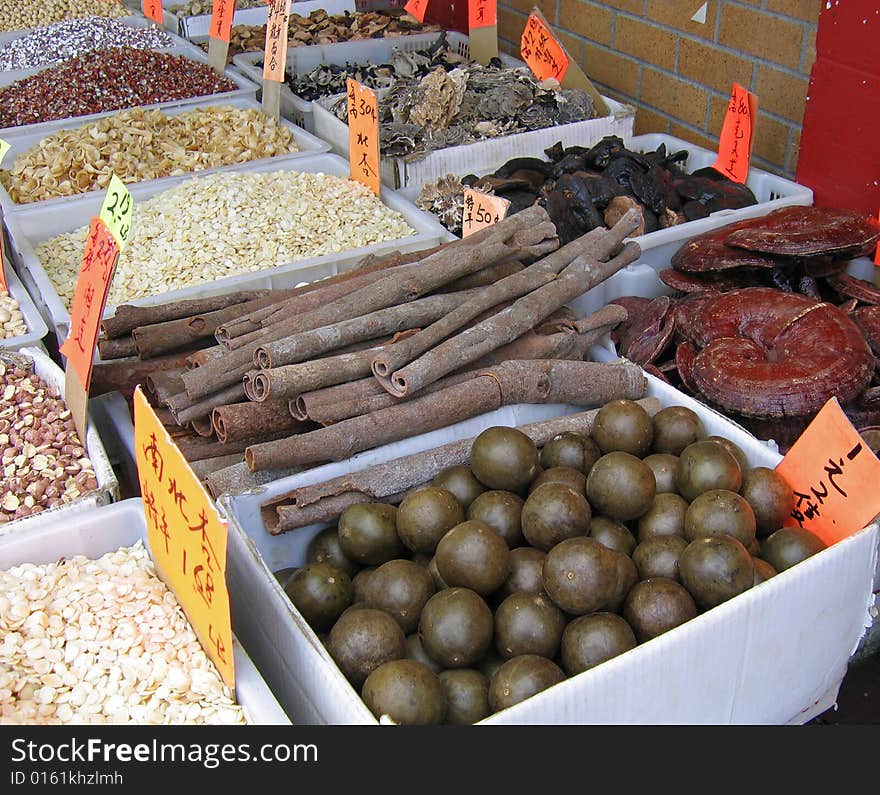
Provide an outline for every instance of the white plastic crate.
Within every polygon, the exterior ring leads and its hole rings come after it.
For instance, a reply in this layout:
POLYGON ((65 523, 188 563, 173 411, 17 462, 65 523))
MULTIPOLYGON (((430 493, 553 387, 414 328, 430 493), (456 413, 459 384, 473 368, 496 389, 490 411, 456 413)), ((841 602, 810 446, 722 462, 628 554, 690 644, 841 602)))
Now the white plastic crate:
MULTIPOLYGON (((211 15, 179 16, 169 11, 165 11, 166 25, 177 25, 180 35, 189 38, 209 35, 211 15)), ((291 4, 291 12, 306 16, 314 10, 325 10, 329 14, 341 14, 347 11, 355 11, 354 0, 300 0, 291 4)), ((265 25, 269 14, 266 6, 260 6, 253 8, 236 10, 233 17, 233 25, 265 25)), ((183 5, 186 0, 163 0, 163 8, 167 9, 176 5, 183 5)))
MULTIPOLYGON (((25 534, 10 534, 0 537, 0 571, 25 563, 43 565, 80 555, 95 559, 123 547, 129 547, 141 541, 149 551, 149 544, 142 500, 136 498, 98 509, 78 517, 74 524, 60 514, 46 515, 25 534)), ((233 635, 236 682, 236 699, 243 709, 246 719, 250 724, 289 725, 289 721, 261 675, 237 638, 233 635)))
POLYGON ((28 293, 9 262, 7 261, 5 267, 5 274, 10 296, 15 299, 18 303, 28 330, 26 334, 19 336, 0 340, 0 349, 16 351, 26 347, 39 347, 48 332, 47 326, 28 293))
MULTIPOLYGON (((66 519, 74 515, 79 516, 118 499, 118 483, 95 424, 90 418, 86 433, 85 447, 87 454, 93 465, 98 485, 97 489, 61 506, 49 509, 37 514, 0 525, 0 538, 8 534, 30 531, 31 527, 38 527, 42 521, 55 516, 66 519)), ((50 386, 56 388, 63 397, 65 393, 65 374, 49 357, 42 348, 26 347, 19 350, 17 354, 33 360, 35 373, 50 386)), ((0 358, 5 352, 0 350, 0 358)))
MULTIPOLYGON (((365 65, 386 63, 390 61, 394 50, 409 52, 427 49, 444 34, 435 32, 431 33, 413 33, 408 35, 293 48, 288 49, 286 72, 299 75, 306 74, 321 64, 343 66, 347 64, 365 65)), ((285 82, 281 89, 281 114, 311 132, 315 132, 315 121, 313 113, 314 102, 295 95, 285 82)), ((264 52, 256 51, 236 55, 232 62, 243 74, 256 83, 262 83, 264 52)), ((448 45, 463 58, 470 58, 469 36, 453 31, 446 34, 448 45)), ((501 52, 498 56, 505 68, 525 67, 525 63, 501 52)))
MULTIPOLYGON (((299 151, 270 158, 258 158, 247 163, 282 163, 289 160, 298 160, 305 156, 329 152, 330 147, 327 143, 285 119, 281 118, 278 123, 290 131, 299 151)), ((77 129, 92 124, 80 124, 75 117, 65 121, 64 125, 49 132, 16 132, 14 128, 4 137, 10 148, 4 159, 5 167, 10 169, 16 158, 38 144, 49 135, 55 134, 67 129, 77 129)), ((253 98, 237 96, 225 101, 222 95, 214 95, 212 99, 197 103, 182 103, 176 106, 161 109, 167 116, 176 116, 195 109, 213 106, 229 106, 245 109, 261 110, 261 105, 253 98)), ((57 207, 75 197, 61 197, 28 204, 16 204, 4 187, 0 184, 0 207, 4 211, 19 207, 33 206, 34 204, 57 207)), ((231 165, 191 172, 190 176, 207 174, 238 169, 242 164, 231 165)), ((147 180, 137 183, 126 183, 147 185, 175 178, 165 177, 158 180, 147 180)), ((102 114, 108 117, 116 112, 102 114)), ((86 193, 75 196, 89 195, 86 193)))
MULTIPOLYGON (((416 234, 410 236, 338 253, 307 258, 262 271, 226 277, 203 284, 130 301, 139 306, 220 294, 241 290, 291 287, 301 282, 312 281, 350 269, 364 256, 397 250, 404 252, 430 247, 448 239, 447 231, 429 214, 421 211, 393 191, 382 188, 381 199, 388 207, 400 213, 416 234)), ((50 328, 57 335, 59 342, 67 338, 70 315, 33 250, 39 242, 86 225, 100 208, 104 196, 98 192, 67 199, 62 212, 46 203, 16 206, 5 214, 12 256, 27 287, 50 328)), ((272 159, 257 163, 241 165, 232 170, 243 173, 284 171, 319 172, 348 178, 349 162, 330 154, 317 154, 277 163, 272 159)), ((131 192, 135 202, 135 223, 137 223, 137 203, 190 179, 200 179, 202 174, 183 177, 171 177, 131 187, 131 192)), ((105 316, 113 315, 114 307, 107 305, 105 316)))
MULTIPOLYGON (((805 722, 833 703, 850 657, 866 627, 877 552, 878 528, 876 523, 792 569, 665 634, 483 721, 488 724, 575 724, 772 723, 805 722)), ((230 587, 238 596, 232 608, 242 637, 288 714, 297 722, 337 724, 376 724, 375 720, 271 574, 279 568, 304 564, 308 543, 324 526, 314 525, 275 537, 267 533, 260 514, 261 504, 295 487, 316 483, 387 460, 472 436, 495 424, 516 426, 579 410, 569 406, 518 406, 505 408, 462 423, 304 472, 234 497, 222 496, 220 503, 230 521, 230 587)), ((776 466, 780 456, 724 417, 649 376, 649 392, 665 405, 685 405, 699 414, 707 434, 723 435, 741 446, 751 466, 776 466)))

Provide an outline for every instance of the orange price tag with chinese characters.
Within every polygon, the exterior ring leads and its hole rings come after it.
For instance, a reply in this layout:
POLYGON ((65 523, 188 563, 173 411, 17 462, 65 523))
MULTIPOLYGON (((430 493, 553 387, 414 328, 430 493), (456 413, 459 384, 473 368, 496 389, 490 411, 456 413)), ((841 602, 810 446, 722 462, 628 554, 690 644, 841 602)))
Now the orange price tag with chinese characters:
POLYGON ((555 78, 561 85, 569 65, 569 59, 563 48, 543 21, 533 13, 529 15, 521 39, 521 56, 540 80, 555 78))
POLYGON ((511 203, 505 198, 480 192, 469 188, 464 188, 464 204, 462 222, 462 236, 466 237, 483 228, 496 224, 507 216, 511 203))
POLYGON ((142 5, 143 15, 161 25, 163 25, 164 19, 163 13, 162 0, 143 0, 142 5))
POLYGON ((823 407, 775 469, 794 490, 794 507, 786 526, 802 526, 830 544, 849 536, 866 526, 880 511, 880 461, 857 432, 835 398, 831 398, 823 407))
POLYGON ((427 7, 429 0, 408 0, 403 9, 417 19, 420 24, 424 22, 427 7))
POLYGON ((209 657, 213 660, 227 685, 234 689, 233 644, 228 590, 226 585, 227 525, 221 518, 213 502, 147 401, 140 386, 134 391, 135 455, 151 550, 157 569, 176 596, 209 657))
POLYGON ((489 27, 497 25, 497 0, 468 0, 468 18, 469 30, 484 27, 489 27))
POLYGON ((209 36, 214 39, 228 43, 230 40, 231 30, 235 8, 234 0, 213 0, 212 13, 209 31, 209 36))
POLYGON ((375 92, 352 79, 347 79, 350 169, 350 177, 365 185, 378 195, 380 191, 378 104, 375 92))
POLYGON ((68 336, 59 350, 68 359, 68 367, 73 367, 83 388, 87 392, 89 387, 95 347, 100 323, 114 270, 120 251, 119 243, 105 223, 99 217, 92 217, 80 270, 70 310, 70 328, 68 336))
POLYGON ((284 82, 288 42, 288 23, 291 4, 291 0, 271 0, 268 13, 264 59, 263 79, 284 82))
POLYGON ((757 97, 735 83, 722 126, 719 143, 718 156, 713 166, 718 171, 736 182, 745 183, 748 175, 750 158, 753 142, 753 134, 757 111, 757 97))

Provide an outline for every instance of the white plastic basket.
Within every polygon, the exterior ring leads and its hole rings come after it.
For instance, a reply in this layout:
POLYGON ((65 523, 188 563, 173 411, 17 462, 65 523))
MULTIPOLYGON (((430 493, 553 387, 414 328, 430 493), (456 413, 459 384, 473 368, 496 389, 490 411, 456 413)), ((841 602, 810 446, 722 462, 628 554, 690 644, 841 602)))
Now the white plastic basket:
MULTIPOLYGON (((211 15, 179 16, 167 10, 164 15, 166 19, 166 25, 175 25, 181 36, 188 38, 209 35, 211 15)), ((314 10, 325 10, 329 14, 341 14, 348 10, 352 12, 356 9, 353 0, 300 0, 291 4, 291 12, 306 16, 314 10)), ((265 25, 268 17, 268 9, 265 5, 253 8, 236 10, 233 17, 233 25, 265 25)), ((163 0, 163 8, 169 8, 176 5, 182 5, 186 0, 163 0)))
MULTIPOLYGON (((291 287, 301 282, 312 281, 350 269, 366 255, 394 251, 411 251, 429 247, 449 239, 446 231, 433 216, 420 210, 393 191, 382 188, 381 199, 388 207, 400 213, 416 234, 410 236, 338 253, 307 258, 262 271, 226 277, 203 284, 130 301, 139 306, 220 294, 241 290, 291 287)), ((86 225, 99 209, 104 197, 98 192, 66 200, 63 212, 48 203, 16 206, 5 214, 12 256, 19 268, 19 272, 49 326, 57 335, 59 342, 67 338, 69 327, 69 314, 34 251, 35 246, 41 241, 86 225)), ((259 163, 243 164, 231 170, 244 173, 282 171, 319 172, 348 178, 349 162, 330 154, 317 154, 276 163, 274 158, 259 163)), ((200 179, 202 173, 183 177, 170 177, 131 187, 135 204, 190 179, 200 179)), ((105 316, 113 315, 114 307, 107 305, 105 316)))
MULTIPOLYGON (((257 164, 271 162, 275 164, 291 160, 298 160, 305 156, 329 152, 330 145, 285 119, 281 118, 278 123, 290 131, 299 151, 270 158, 260 158, 247 162, 257 164)), ((80 124, 77 118, 67 119, 64 125, 49 132, 15 132, 16 127, 4 138, 11 147, 3 160, 8 170, 16 158, 38 144, 46 137, 66 129, 77 129, 92 124, 80 124)), ((261 105, 255 99, 238 96, 225 100, 222 95, 214 95, 211 99, 196 103, 182 103, 176 106, 161 109, 167 116, 176 116, 200 107, 219 106, 231 106, 236 108, 261 110, 261 105)), ((77 194, 73 197, 62 197, 26 204, 16 204, 4 187, 0 184, 0 207, 4 212, 16 208, 36 205, 57 207, 73 198, 89 194, 77 194)), ((201 175, 236 169, 243 164, 234 164, 227 166, 200 170, 189 175, 201 175)), ((159 180, 146 180, 139 183, 127 183, 131 185, 136 184, 149 185, 159 180)), ((109 112, 103 116, 109 116, 114 114, 109 112)))
MULTIPOLYGON (((415 33, 399 36, 292 48, 288 49, 286 72, 298 75, 306 74, 321 64, 341 66, 348 64, 364 65, 386 63, 390 61, 394 50, 409 52, 428 49, 444 34, 435 32, 431 33, 415 33)), ((313 113, 314 101, 307 100, 293 93, 285 82, 281 90, 281 114, 311 132, 315 132, 315 121, 313 113)), ((264 54, 259 51, 237 54, 233 59, 234 65, 248 78, 260 85, 262 78, 264 54)), ((446 32, 447 44, 459 55, 465 58, 470 58, 469 36, 456 32, 446 32)), ((525 66, 523 62, 501 52, 499 57, 506 68, 517 68, 525 66)))
MULTIPOLYGON (((122 547, 129 547, 141 541, 149 551, 149 545, 142 501, 136 498, 98 509, 82 515, 73 523, 59 513, 41 515, 26 534, 17 533, 0 536, 0 571, 25 563, 42 565, 82 555, 93 560, 122 547)), ((234 658, 236 678, 236 699, 243 709, 249 724, 290 725, 289 721, 258 670, 234 635, 234 658)), ((235 600, 235 593, 230 593, 231 599, 235 600)))
MULTIPOLYGON (((483 721, 488 724, 781 723, 807 721, 833 702, 848 661, 864 631, 877 553, 878 528, 875 524, 779 576, 655 639, 483 721)), ((241 635, 288 714, 297 722, 339 724, 376 724, 375 720, 276 581, 272 571, 305 563, 308 543, 323 527, 316 525, 274 537, 263 526, 260 505, 294 487, 321 482, 374 464, 459 439, 468 438, 495 424, 515 426, 578 410, 571 406, 510 406, 447 428, 354 456, 350 460, 319 467, 220 502, 230 522, 230 586, 238 596, 233 607, 241 635)), ((741 446, 751 466, 776 466, 780 456, 725 418, 650 376, 649 392, 665 405, 685 405, 700 414, 706 433, 723 435, 741 446)))
POLYGON ((26 334, 20 336, 0 339, 0 349, 16 351, 26 347, 41 347, 43 338, 48 334, 48 329, 44 320, 34 304, 30 296, 5 256, 5 275, 10 296, 16 300, 22 313, 27 330, 26 334))

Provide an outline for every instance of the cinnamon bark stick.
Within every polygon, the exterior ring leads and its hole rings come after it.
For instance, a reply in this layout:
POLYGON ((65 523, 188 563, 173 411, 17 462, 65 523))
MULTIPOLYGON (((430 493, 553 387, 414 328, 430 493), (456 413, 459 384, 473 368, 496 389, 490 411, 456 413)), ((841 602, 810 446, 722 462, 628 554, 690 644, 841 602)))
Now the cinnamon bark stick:
POLYGON ((100 358, 105 361, 115 359, 132 357, 137 355, 137 351, 135 343, 132 337, 125 336, 114 339, 98 339, 97 346, 100 358))
POLYGON ((575 321, 574 325, 577 331, 582 334, 591 331, 609 327, 613 327, 628 319, 628 312, 624 307, 617 304, 609 304, 592 313, 575 321))
POLYGON ((311 424, 298 422, 289 413, 286 400, 272 400, 259 403, 248 402, 214 407, 211 417, 218 440, 222 443, 226 443, 283 432, 290 434, 312 427, 311 424))
POLYGON ((237 453, 243 454, 247 447, 259 441, 264 441, 289 435, 287 432, 271 435, 266 439, 259 440, 255 438, 223 444, 212 437, 208 438, 191 434, 176 438, 175 442, 186 459, 190 461, 202 460, 237 453))
POLYGON ((92 370, 92 375, 89 393, 92 398, 113 391, 120 391, 123 395, 130 396, 138 384, 145 384, 147 377, 153 372, 184 367, 187 353, 179 353, 144 362, 137 360, 115 360, 105 363, 100 362, 95 364, 92 370))
POLYGON ((169 398, 183 391, 182 375, 185 371, 184 367, 175 369, 151 372, 146 381, 146 389, 154 396, 156 405, 167 407, 169 398))
POLYGON ((299 470, 289 469, 274 470, 252 473, 245 463, 238 463, 207 475, 204 480, 206 488, 215 500, 226 494, 232 495, 241 493, 293 475, 299 470))
POLYGON ((525 267, 522 262, 515 260, 511 261, 503 261, 483 269, 475 273, 456 280, 438 289, 438 293, 456 292, 475 288, 488 286, 503 278, 522 271, 525 267))
POLYGON ((304 393, 296 398, 289 401, 289 409, 293 417, 302 421, 309 419, 305 406, 307 400, 309 405, 314 405, 337 402, 343 400, 381 394, 385 392, 374 378, 364 378, 359 380, 323 388, 304 393), (298 412, 299 398, 303 398, 303 413, 298 412))
POLYGON ((195 433, 202 437, 214 437, 214 431, 210 416, 202 416, 194 419, 189 423, 195 433))
POLYGON ((377 379, 391 393, 399 396, 418 391, 426 385, 480 357, 523 334, 557 309, 615 273, 638 258, 640 250, 636 243, 630 241, 619 255, 606 262, 578 258, 563 270, 555 280, 527 294, 499 313, 447 339, 402 368, 395 371, 389 377, 377 375, 377 379))
MULTIPOLYGON (((274 521, 266 521, 268 532, 277 534, 314 524, 335 521, 347 506, 359 502, 384 500, 393 495, 398 495, 429 481, 445 468, 468 463, 474 436, 321 482, 293 489, 264 504, 264 508, 275 508, 274 521)), ((570 432, 589 434, 598 409, 520 426, 520 430, 530 437, 539 448, 559 433, 570 432)), ((652 417, 661 409, 660 401, 655 398, 644 398, 638 401, 652 417)))
MULTIPOLYGON (((167 404, 178 423, 182 425, 188 422, 194 422, 198 420, 210 419, 213 408, 245 400, 244 384, 238 383, 217 392, 203 399, 196 401, 191 400, 185 392, 172 396, 168 399, 167 404)), ((206 428, 205 424, 201 423, 199 428, 206 428)))
POLYGON ((195 475, 202 481, 210 474, 242 462, 243 458, 243 454, 231 454, 197 461, 189 462, 189 465, 195 475))

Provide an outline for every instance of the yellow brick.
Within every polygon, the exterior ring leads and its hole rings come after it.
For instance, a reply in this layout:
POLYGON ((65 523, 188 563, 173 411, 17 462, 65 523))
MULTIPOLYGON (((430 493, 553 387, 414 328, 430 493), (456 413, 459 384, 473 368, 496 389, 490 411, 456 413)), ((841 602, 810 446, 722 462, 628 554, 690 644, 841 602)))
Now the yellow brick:
POLYGON ((679 44, 679 62, 678 71, 681 75, 707 85, 721 92, 730 92, 734 81, 748 88, 751 82, 752 70, 752 61, 721 51, 709 44, 704 44, 682 37, 679 44))
POLYGON ((670 124, 669 120, 657 113, 646 108, 639 107, 637 110, 634 123, 634 134, 638 135, 650 133, 668 133, 670 124))
POLYGON ((614 45, 617 50, 643 60, 653 65, 670 70, 674 69, 675 61, 676 35, 647 23, 621 16, 618 17, 614 45))
POLYGON ((704 124, 708 92, 673 77, 668 76, 650 68, 644 68, 642 79, 641 100, 683 121, 698 127, 704 124))
POLYGON ((498 27, 499 37, 515 43, 516 47, 516 56, 519 57, 519 44, 525 24, 525 17, 503 8, 498 7, 498 27))
POLYGON ((534 6, 536 5, 551 25, 557 23, 556 14, 556 0, 508 0, 503 4, 512 8, 525 14, 529 14, 534 6))
POLYGON ((637 96, 639 65, 613 52, 595 45, 585 43, 582 65, 583 70, 589 78, 623 94, 632 97, 637 96))
POLYGON ((662 23, 693 35, 711 40, 714 36, 718 0, 709 0, 707 7, 706 24, 690 21, 693 16, 703 4, 703 0, 648 0, 648 18, 662 23))
POLYGON ((799 130, 793 130, 791 134, 792 136, 792 146, 787 165, 787 171, 792 174, 796 173, 799 154, 799 150, 801 131, 799 130))
POLYGON ((822 0, 768 0, 767 7, 768 10, 794 17, 814 23, 818 23, 822 0))
POLYGON ((808 80, 804 78, 797 78, 770 67, 760 66, 758 72, 757 88, 756 92, 759 100, 759 107, 799 123, 803 118, 808 85, 808 80))
POLYGON ((753 147, 753 155, 763 158, 777 166, 780 170, 784 169, 789 130, 787 126, 759 112, 758 116, 753 147))
POLYGON ((808 34, 808 39, 804 63, 799 70, 805 75, 809 75, 811 71, 817 56, 816 49, 816 34, 815 30, 811 30, 808 34))
POLYGON ((557 31, 557 35, 561 43, 568 53, 570 57, 580 64, 583 59, 583 41, 568 33, 557 31))
POLYGON ((717 151, 718 141, 704 134, 698 133, 688 128, 678 124, 673 123, 671 126, 670 134, 695 145, 711 151, 717 151))
POLYGON ((612 13, 608 9, 580 0, 561 0, 559 29, 572 32, 603 44, 609 45, 611 41, 612 21, 612 13))
POLYGON ((753 10, 725 4, 722 9, 719 36, 719 43, 731 48, 743 51, 792 68, 797 69, 800 56, 802 37, 802 28, 799 24, 753 10))

